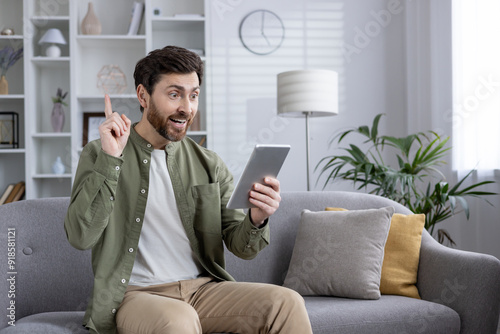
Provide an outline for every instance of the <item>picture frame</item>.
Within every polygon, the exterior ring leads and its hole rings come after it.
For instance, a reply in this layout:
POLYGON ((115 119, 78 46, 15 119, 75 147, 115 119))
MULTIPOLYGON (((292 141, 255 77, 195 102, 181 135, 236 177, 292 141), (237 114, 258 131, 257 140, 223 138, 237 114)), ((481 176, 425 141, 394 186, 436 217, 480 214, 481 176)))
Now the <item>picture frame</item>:
POLYGON ((83 125, 82 148, 88 143, 96 139, 100 138, 99 132, 99 128, 100 124, 106 120, 105 112, 83 112, 83 125))
POLYGON ((11 111, 4 111, 0 113, 0 149, 15 149, 19 148, 19 116, 17 112, 11 111))

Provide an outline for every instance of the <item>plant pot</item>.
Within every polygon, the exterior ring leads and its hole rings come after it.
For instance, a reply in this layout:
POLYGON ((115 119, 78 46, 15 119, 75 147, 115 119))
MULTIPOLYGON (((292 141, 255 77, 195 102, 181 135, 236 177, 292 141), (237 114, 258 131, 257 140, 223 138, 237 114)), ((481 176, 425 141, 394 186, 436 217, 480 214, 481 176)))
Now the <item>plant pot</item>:
POLYGON ((89 2, 88 7, 88 11, 81 23, 81 33, 84 35, 100 35, 101 33, 102 27, 100 22, 94 11, 93 4, 92 2, 89 2))
POLYGON ((8 93, 8 82, 4 74, 0 78, 0 95, 7 95, 8 93))
POLYGON ((64 111, 63 107, 61 103, 55 103, 53 107, 52 113, 51 116, 51 122, 53 129, 54 132, 61 132, 64 126, 65 118, 64 111))

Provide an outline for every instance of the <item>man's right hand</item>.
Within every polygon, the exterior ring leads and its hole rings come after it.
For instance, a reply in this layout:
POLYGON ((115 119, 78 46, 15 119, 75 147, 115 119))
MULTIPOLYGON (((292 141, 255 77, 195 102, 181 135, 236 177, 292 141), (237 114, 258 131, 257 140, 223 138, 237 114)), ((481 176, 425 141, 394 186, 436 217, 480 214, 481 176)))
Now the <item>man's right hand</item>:
POLYGON ((109 97, 106 93, 105 98, 105 113, 106 119, 99 127, 102 150, 108 154, 117 157, 121 156, 129 137, 131 125, 131 120, 124 115, 125 114, 120 115, 116 112, 113 112, 111 102, 109 97))

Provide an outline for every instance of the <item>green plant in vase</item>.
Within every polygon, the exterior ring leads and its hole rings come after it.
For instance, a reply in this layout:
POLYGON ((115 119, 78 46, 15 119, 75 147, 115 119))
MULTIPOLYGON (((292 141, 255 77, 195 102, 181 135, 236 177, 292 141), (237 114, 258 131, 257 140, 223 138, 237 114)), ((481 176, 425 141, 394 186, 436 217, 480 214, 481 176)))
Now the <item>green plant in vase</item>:
MULTIPOLYGON (((485 200, 483 196, 496 195, 496 193, 481 191, 477 189, 495 181, 485 181, 465 186, 465 182, 473 172, 472 170, 454 185, 447 182, 443 174, 438 168, 445 163, 443 159, 451 148, 446 146, 449 137, 443 138, 433 131, 411 134, 403 138, 398 137, 379 135, 378 126, 382 114, 378 114, 373 121, 372 127, 362 126, 345 131, 337 135, 333 140, 340 144, 345 138, 354 134, 365 138, 363 150, 359 145, 350 144, 348 148, 342 148, 344 155, 335 155, 324 157, 318 164, 316 169, 321 168, 320 177, 326 173, 327 177, 324 186, 338 179, 352 181, 358 190, 364 188, 370 193, 379 195, 393 200, 404 205, 417 214, 425 214, 426 218, 425 226, 432 236, 436 231, 438 239, 442 244, 446 239, 453 245, 455 244, 450 235, 443 229, 434 230, 437 224, 449 218, 457 212, 458 203, 469 220, 469 212, 468 197, 477 197, 485 200), (398 162, 391 165, 385 162, 384 157, 385 150, 390 150, 393 159, 398 162)), ((386 159, 391 155, 385 154, 386 159)))
POLYGON ((9 68, 13 66, 18 60, 22 58, 23 54, 23 48, 21 47, 16 50, 12 46, 7 46, 0 50, 0 95, 4 95, 8 94, 8 82, 6 78, 6 74, 9 68))

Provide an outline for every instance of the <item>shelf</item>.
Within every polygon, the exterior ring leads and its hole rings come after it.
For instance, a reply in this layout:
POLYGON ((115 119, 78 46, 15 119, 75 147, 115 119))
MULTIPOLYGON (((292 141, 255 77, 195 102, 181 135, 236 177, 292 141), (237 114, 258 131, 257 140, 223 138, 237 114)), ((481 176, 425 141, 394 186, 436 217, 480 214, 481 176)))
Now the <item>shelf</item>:
POLYGON ((78 35, 77 40, 81 46, 93 46, 116 47, 121 46, 130 47, 142 44, 144 44, 146 40, 146 35, 78 35))
POLYGON ((56 21, 69 21, 69 16, 34 16, 30 18, 33 23, 37 22, 56 21))
POLYGON ((71 133, 67 132, 59 132, 61 133, 53 132, 42 133, 44 132, 40 133, 36 133, 31 136, 34 138, 71 138, 71 133))
MULTIPOLYGON (((101 95, 79 95, 78 94, 77 99, 82 100, 86 100, 90 102, 103 102, 104 104, 104 93, 101 95)), ((132 99, 136 100, 138 95, 134 94, 108 94, 112 102, 114 98, 115 99, 132 99)))
POLYGON ((24 37, 21 35, 0 35, 0 40, 23 40, 24 37))
POLYGON ((0 95, 0 100, 20 100, 24 99, 24 94, 9 94, 5 95, 0 95))
POLYGON ((171 18, 173 19, 152 20, 153 30, 162 29, 170 29, 170 31, 183 30, 190 29, 194 31, 197 30, 201 30, 198 28, 202 28, 204 23, 204 19, 201 20, 197 19, 179 19, 171 18))
POLYGON ((51 57, 37 56, 32 58, 32 62, 38 66, 43 67, 51 67, 49 68, 58 67, 63 67, 68 66, 70 61, 70 57, 51 57))
POLYGON ((44 28, 48 27, 53 28, 57 28, 63 30, 69 29, 68 28, 69 20, 70 20, 69 16, 33 16, 30 20, 36 27, 40 28, 44 28))
POLYGON ((175 16, 169 16, 167 17, 156 17, 152 18, 151 22, 167 22, 165 21, 174 22, 191 22, 195 21, 200 22, 204 22, 206 17, 202 16, 175 16))
POLYGON ((35 179, 54 179, 67 178, 71 178, 72 176, 71 174, 67 173, 63 174, 34 174, 32 177, 35 179))
POLYGON ((27 151, 23 148, 19 148, 21 149, 0 149, 0 154, 23 154, 27 151))
POLYGON ((77 38, 79 40, 130 40, 145 40, 147 36, 143 35, 130 35, 116 34, 114 35, 78 35, 77 38))
POLYGON ((187 134, 189 136, 206 136, 208 134, 207 131, 187 131, 186 135, 187 134))

